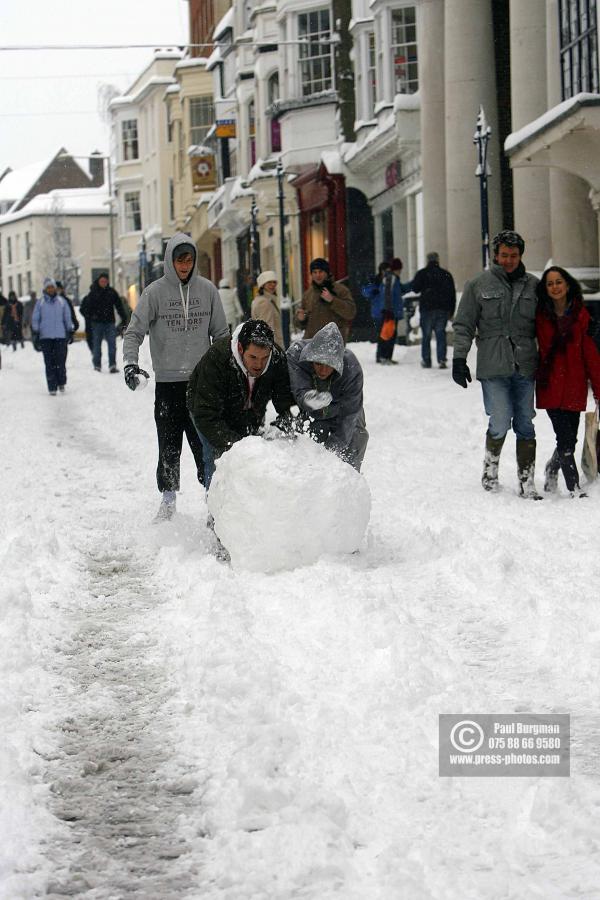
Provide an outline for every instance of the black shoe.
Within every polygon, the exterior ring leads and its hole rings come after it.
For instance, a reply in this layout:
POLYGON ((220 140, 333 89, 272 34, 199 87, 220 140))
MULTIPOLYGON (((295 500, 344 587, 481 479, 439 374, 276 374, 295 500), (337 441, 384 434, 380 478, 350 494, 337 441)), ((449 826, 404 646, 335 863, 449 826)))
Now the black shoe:
POLYGON ((64 393, 65 391, 65 385, 59 385, 58 389, 60 393, 64 393))
POLYGON ((439 368, 442 369, 447 369, 447 362, 445 361, 443 361, 439 363, 439 368))
POLYGON ((98 372, 101 372, 101 367, 99 366, 95 366, 94 364, 94 370, 98 372))
POLYGON ((431 363, 427 363, 423 361, 421 361, 421 367, 424 368, 429 369, 432 367, 431 363))
POLYGON ((114 366, 110 366, 109 372, 112 373, 118 373, 119 371, 119 370, 116 365, 112 365, 114 366))

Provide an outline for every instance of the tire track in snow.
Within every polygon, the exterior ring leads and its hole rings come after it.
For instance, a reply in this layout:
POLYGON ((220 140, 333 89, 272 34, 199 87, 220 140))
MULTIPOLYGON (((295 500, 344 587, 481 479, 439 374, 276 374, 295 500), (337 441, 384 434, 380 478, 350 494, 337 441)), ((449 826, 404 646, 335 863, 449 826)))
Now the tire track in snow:
POLYGON ((59 750, 48 768, 54 814, 68 825, 68 838, 47 847, 47 853, 56 874, 47 888, 47 897, 78 896, 103 900, 134 898, 172 900, 186 897, 195 880, 187 844, 177 833, 193 803, 196 783, 177 755, 170 736, 174 725, 163 707, 171 692, 154 637, 144 631, 144 615, 156 597, 151 560, 136 558, 129 549, 112 547, 108 534, 106 544, 83 553, 83 566, 88 582, 87 595, 74 598, 65 608, 65 629, 53 665, 66 687, 58 707, 70 712, 57 726, 59 750))

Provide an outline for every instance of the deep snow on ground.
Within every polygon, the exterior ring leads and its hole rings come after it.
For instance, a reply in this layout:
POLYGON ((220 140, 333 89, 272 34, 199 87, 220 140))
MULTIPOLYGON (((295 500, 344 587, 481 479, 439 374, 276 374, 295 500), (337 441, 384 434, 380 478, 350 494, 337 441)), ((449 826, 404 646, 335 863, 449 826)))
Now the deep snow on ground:
MULTIPOLYGON (((131 394, 120 376, 93 373, 85 344, 70 347, 67 395, 47 396, 39 353, 3 351, 0 393, 2 480, 0 607, 0 897, 4 900, 70 896, 107 900, 124 897, 226 900, 425 900, 600 897, 599 677, 600 617, 598 613, 600 485, 592 485, 589 500, 568 500, 564 494, 537 504, 517 498, 513 440, 508 438, 501 464, 502 493, 491 497, 479 485, 485 423, 478 384, 463 392, 445 371, 419 369, 419 348, 396 348, 397 367, 377 367, 372 345, 353 346, 365 366, 366 419, 371 436, 363 471, 372 496, 371 522, 361 554, 324 557, 309 566, 268 574, 234 570, 215 559, 205 526, 207 511, 186 447, 177 517, 170 523, 150 524, 159 502, 154 482, 156 453, 151 390, 131 394), (515 711, 572 713, 573 757, 570 778, 438 778, 438 714, 515 711)), ((540 473, 553 445, 549 422, 543 412, 537 419, 540 473)))

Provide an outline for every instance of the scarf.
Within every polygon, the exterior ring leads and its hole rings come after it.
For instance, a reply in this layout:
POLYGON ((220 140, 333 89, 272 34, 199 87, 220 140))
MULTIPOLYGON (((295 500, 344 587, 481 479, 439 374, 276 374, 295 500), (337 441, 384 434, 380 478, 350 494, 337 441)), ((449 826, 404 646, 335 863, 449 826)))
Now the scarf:
POLYGON ((541 360, 536 373, 536 379, 539 386, 544 388, 548 387, 554 362, 558 353, 565 354, 568 345, 573 339, 573 330, 582 308, 582 302, 579 298, 575 298, 562 317, 558 317, 552 309, 546 309, 543 314, 549 319, 553 327, 553 336, 546 356, 541 360))

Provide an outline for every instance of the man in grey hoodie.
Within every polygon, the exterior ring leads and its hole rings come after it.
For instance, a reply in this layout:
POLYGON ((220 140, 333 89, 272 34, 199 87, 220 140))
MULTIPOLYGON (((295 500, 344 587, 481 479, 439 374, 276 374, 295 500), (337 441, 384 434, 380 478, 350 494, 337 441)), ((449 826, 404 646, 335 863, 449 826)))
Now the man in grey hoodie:
POLYGON ((351 350, 345 348, 341 331, 335 323, 329 323, 319 330, 312 339, 295 341, 287 351, 288 367, 292 392, 301 412, 310 423, 309 430, 314 439, 333 451, 359 471, 365 454, 369 436, 367 431, 363 406, 363 373, 360 363, 351 350))
POLYGON ((196 365, 210 347, 211 341, 230 336, 218 290, 210 281, 195 273, 197 258, 196 248, 187 234, 177 233, 168 242, 165 253, 163 277, 145 287, 124 336, 124 376, 128 387, 134 391, 140 383, 140 377, 149 378, 148 374, 138 367, 139 349, 146 334, 150 334, 150 350, 156 381, 154 414, 158 439, 157 486, 163 497, 157 519, 170 519, 175 511, 176 492, 180 484, 180 460, 184 432, 194 456, 199 483, 203 483, 204 473, 202 446, 186 406, 186 395, 189 378, 196 365))

